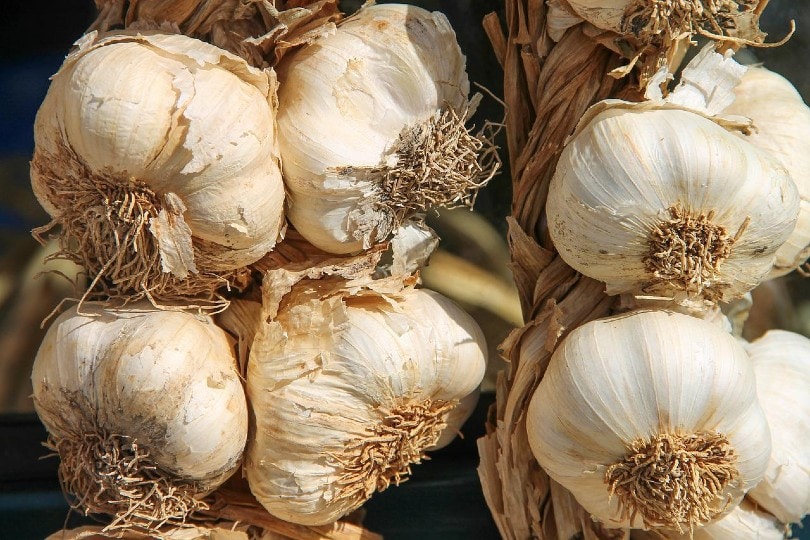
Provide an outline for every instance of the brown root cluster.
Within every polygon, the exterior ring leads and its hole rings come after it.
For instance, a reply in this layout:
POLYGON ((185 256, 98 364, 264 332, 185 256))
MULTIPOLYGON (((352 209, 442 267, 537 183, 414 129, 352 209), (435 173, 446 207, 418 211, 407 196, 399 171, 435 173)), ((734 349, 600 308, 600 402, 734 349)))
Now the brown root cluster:
POLYGON ((114 519, 104 528, 104 532, 125 531, 138 531, 153 532, 164 526, 183 526, 194 512, 207 509, 207 504, 198 499, 202 489, 194 482, 178 480, 171 474, 161 470, 149 457, 149 453, 130 437, 108 433, 100 429, 94 429, 62 438, 50 437, 45 445, 58 454, 60 461, 58 473, 63 491, 69 495, 71 507, 85 514, 110 514, 114 519))
POLYGON ((643 260, 646 269, 653 277, 651 287, 662 285, 697 296, 703 295, 710 300, 717 300, 721 298, 723 289, 727 285, 716 279, 722 262, 730 256, 733 245, 740 238, 748 224, 747 219, 733 237, 724 227, 713 223, 714 211, 693 215, 678 206, 673 206, 668 209, 669 219, 661 222, 650 233, 648 254, 643 260))
POLYGON ((426 458, 425 449, 435 445, 446 426, 447 417, 458 401, 426 400, 408 402, 383 412, 383 418, 378 424, 368 427, 368 435, 347 445, 344 454, 330 456, 341 469, 341 474, 335 484, 338 489, 337 498, 351 501, 353 508, 361 505, 376 491, 383 491, 392 484, 397 485, 407 480, 411 472, 411 466, 426 458))
POLYGON ((766 0, 638 0, 628 5, 621 22, 620 32, 624 39, 617 41, 618 49, 625 57, 632 59, 630 65, 619 72, 626 75, 637 61, 642 85, 660 68, 673 60, 673 54, 685 38, 691 41, 698 35, 735 47, 743 46, 770 47, 777 46, 788 40, 793 32, 792 28, 787 36, 777 43, 765 43, 766 34, 759 29, 759 13, 766 0))
POLYGON ((93 171, 71 150, 63 145, 57 155, 46 155, 39 151, 35 153, 31 166, 41 185, 45 187, 47 201, 59 211, 49 224, 33 230, 34 237, 44 244, 51 233, 58 231, 60 250, 54 257, 70 260, 86 269, 91 281, 82 299, 133 301, 146 298, 158 303, 198 300, 201 307, 216 309, 227 304, 217 290, 233 286, 238 288, 248 277, 248 270, 218 272, 205 270, 205 246, 194 245, 194 255, 199 271, 181 279, 168 272, 163 271, 158 241, 150 230, 150 223, 165 206, 170 213, 172 209, 163 203, 165 199, 135 178, 121 178, 113 174, 93 171))
POLYGON ((622 29, 624 33, 632 35, 647 43, 658 41, 662 44, 669 43, 686 34, 692 35, 699 34, 721 40, 725 37, 746 37, 738 35, 748 29, 742 26, 743 19, 752 17, 760 0, 644 0, 629 5, 622 22, 622 29))
POLYGON ((635 440, 623 460, 607 468, 604 476, 612 496, 618 496, 621 513, 620 519, 633 520, 640 515, 646 527, 664 527, 682 532, 704 524, 715 517, 722 508, 722 499, 725 488, 739 476, 736 466, 737 456, 735 450, 724 435, 714 432, 701 432, 689 435, 669 434, 658 434, 650 440, 635 440))
POLYGON ((379 208, 392 215, 395 226, 401 223, 409 216, 436 207, 452 208, 461 206, 472 207, 479 189, 487 184, 494 176, 501 166, 494 140, 493 126, 489 124, 480 134, 475 134, 466 126, 467 112, 460 114, 451 108, 433 114, 425 122, 404 128, 395 144, 396 163, 391 166, 380 166, 371 170, 370 175, 379 187, 379 208))

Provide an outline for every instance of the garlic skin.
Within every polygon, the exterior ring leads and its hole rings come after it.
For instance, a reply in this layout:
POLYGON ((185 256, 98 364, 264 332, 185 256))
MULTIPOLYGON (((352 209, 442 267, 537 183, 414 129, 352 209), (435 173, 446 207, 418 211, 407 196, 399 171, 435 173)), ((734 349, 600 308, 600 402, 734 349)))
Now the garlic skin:
POLYGON ((450 418, 452 408, 477 389, 485 372, 486 348, 483 336, 473 319, 444 297, 432 291, 405 289, 398 299, 370 295, 323 298, 316 282, 306 287, 278 313, 277 320, 263 325, 253 344, 247 369, 247 389, 255 421, 247 449, 244 469, 253 494, 273 516, 295 523, 312 526, 330 523, 360 506, 375 492, 406 479, 412 463, 419 463, 425 449, 436 446, 443 430, 457 431, 464 418, 450 418))
POLYGON ((641 531, 635 530, 631 532, 631 540, 782 540, 786 537, 784 526, 775 518, 744 498, 740 504, 720 519, 705 526, 695 528, 692 535, 666 531, 641 531))
POLYGON ((770 461, 762 481, 747 494, 753 501, 785 523, 798 523, 810 510, 810 442, 807 437, 810 432, 810 402, 808 394, 810 387, 810 339, 795 333, 779 330, 772 330, 745 347, 752 361, 757 383, 757 392, 771 430, 773 448, 770 461))
MULTIPOLYGON (((337 31, 282 59, 277 69, 280 83, 278 125, 285 183, 289 192, 288 216, 295 229, 314 245, 330 253, 352 253, 384 239, 411 213, 425 210, 417 195, 424 187, 410 184, 412 177, 399 188, 399 174, 422 173, 429 189, 443 190, 451 175, 430 170, 430 162, 421 163, 432 152, 429 133, 443 122, 462 129, 468 103, 469 84, 465 70, 465 61, 451 27, 444 14, 402 4, 382 4, 365 7, 339 25, 337 31), (439 115, 458 114, 455 121, 439 115)), ((455 160, 453 147, 436 149, 436 155, 455 160)), ((462 189, 443 203, 456 203, 465 199, 462 189)), ((464 167, 476 168, 475 152, 470 152, 466 162, 464 167)), ((466 132, 459 134, 461 140, 471 139, 466 132)), ((430 193, 442 205, 440 193, 430 193)))
POLYGON ((770 270, 778 247, 785 242, 796 222, 799 209, 799 194, 786 172, 774 159, 699 114, 668 108, 628 108, 616 105, 596 114, 565 147, 551 182, 546 206, 550 235, 563 260, 579 272, 606 283, 608 295, 626 293, 671 297, 680 302, 732 300, 753 289, 770 270))
POLYGON ((744 349, 732 336, 713 325, 683 314, 660 311, 641 311, 593 321, 574 329, 556 350, 527 410, 528 441, 536 459, 552 478, 571 492, 585 509, 609 527, 688 529, 705 523, 734 506, 763 476, 770 452, 770 435, 763 411, 757 401, 753 370, 744 349), (659 492, 663 485, 669 498, 651 496, 650 492, 659 492))
POLYGON ((34 362, 32 375, 34 408, 50 433, 50 443, 61 455, 60 478, 86 511, 116 514, 119 521, 135 520, 148 527, 160 522, 165 517, 171 522, 185 520, 186 514, 196 508, 195 501, 225 481, 239 465, 247 435, 247 406, 230 342, 210 318, 200 318, 184 312, 156 311, 146 303, 120 309, 105 308, 97 304, 83 303, 81 315, 75 306, 56 319, 46 334, 34 362), (107 470, 132 461, 135 465, 125 476, 144 481, 134 486, 107 470), (139 507, 138 513, 130 515, 132 504, 139 507))
POLYGON ((225 272, 247 266, 272 249, 282 230, 284 194, 275 130, 275 78, 272 71, 255 69, 235 55, 184 35, 127 32, 100 37, 94 32, 83 37, 55 76, 35 121, 35 152, 32 162, 32 186, 39 201, 71 240, 79 242, 80 262, 92 273, 110 281, 110 287, 140 291, 146 287, 158 296, 169 276, 179 282, 205 279, 213 272, 225 272))
POLYGON ((748 142, 769 153, 786 168, 797 187, 801 198, 799 217, 795 228, 786 242, 778 249, 774 267, 768 277, 777 277, 788 273, 805 262, 810 254, 810 109, 792 84, 785 78, 763 67, 749 67, 741 82, 734 90, 736 100, 722 113, 749 117, 753 122, 752 134, 743 136, 748 142))

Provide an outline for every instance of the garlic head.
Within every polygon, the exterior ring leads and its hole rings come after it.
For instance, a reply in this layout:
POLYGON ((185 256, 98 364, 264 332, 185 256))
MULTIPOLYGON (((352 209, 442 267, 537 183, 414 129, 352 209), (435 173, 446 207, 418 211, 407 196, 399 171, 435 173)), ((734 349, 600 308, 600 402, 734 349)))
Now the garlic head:
POLYGON ((54 220, 46 229, 59 225, 65 256, 74 257, 111 292, 169 298, 209 293, 223 284, 229 273, 254 262, 273 248, 283 225, 284 192, 275 132, 275 78, 272 71, 254 69, 238 57, 200 41, 181 35, 152 33, 124 33, 102 36, 92 33, 82 38, 54 77, 35 123, 35 151, 31 166, 32 184, 37 198, 54 220))
POLYGON ((772 330, 746 346, 752 361, 756 378, 758 395, 771 429, 773 448, 770 461, 762 481, 747 494, 753 501, 785 523, 798 523, 810 510, 810 418, 810 339, 795 333, 779 330, 772 330))
POLYGON ((589 322, 573 330, 555 351, 527 410, 528 441, 535 456, 550 477, 569 490, 589 513, 609 527, 688 529, 707 523, 735 505, 762 476, 770 453, 770 437, 766 420, 757 400, 753 371, 744 349, 732 336, 709 323, 682 314, 659 311, 642 311, 589 322))
POLYGON ((330 253, 351 253, 384 239, 409 216, 435 206, 472 203, 473 192, 492 175, 478 163, 483 142, 463 126, 471 105, 464 59, 451 26, 443 14, 408 5, 384 4, 367 6, 338 25, 337 31, 283 58, 279 65, 279 136, 285 181, 289 192, 289 218, 295 229, 314 245, 330 253))
POLYGON ((608 294, 626 293, 670 297, 680 302, 733 300, 755 287, 771 269, 777 248, 783 244, 796 223, 799 207, 799 194, 786 172, 774 159, 703 116, 683 110, 615 107, 603 109, 585 124, 563 150, 550 186, 546 208, 550 235, 563 260, 582 274, 606 283, 608 294))
POLYGON ((785 78, 765 68, 753 66, 748 68, 740 83, 734 89, 736 100, 722 113, 749 117, 753 122, 753 128, 750 134, 743 136, 750 143, 768 152, 786 168, 797 187, 801 198, 799 217, 795 228, 786 242, 777 251, 774 267, 768 277, 777 277, 787 273, 804 263, 810 254, 810 108, 804 102, 795 87, 785 78))
POLYGON ((424 451, 448 440, 440 438, 445 430, 457 431, 465 415, 452 419, 452 410, 479 386, 485 372, 486 350, 483 335, 473 320, 450 301, 431 291, 406 289, 397 299, 371 295, 322 298, 321 283, 299 285, 273 322, 263 324, 253 343, 247 369, 247 389, 256 423, 246 451, 245 471, 253 493, 272 516, 309 526, 330 523, 360 506, 374 493, 406 479, 412 465, 424 458, 424 451))
POLYGON ((247 436, 247 406, 229 340, 210 318, 199 318, 186 312, 156 311, 146 303, 116 310, 91 303, 83 303, 81 315, 75 307, 58 317, 49 329, 35 358, 32 376, 35 409, 49 432, 49 446, 60 455, 59 480, 84 512, 113 514, 117 525, 138 525, 146 528, 184 521, 189 513, 205 507, 199 499, 225 481, 239 465, 247 436))

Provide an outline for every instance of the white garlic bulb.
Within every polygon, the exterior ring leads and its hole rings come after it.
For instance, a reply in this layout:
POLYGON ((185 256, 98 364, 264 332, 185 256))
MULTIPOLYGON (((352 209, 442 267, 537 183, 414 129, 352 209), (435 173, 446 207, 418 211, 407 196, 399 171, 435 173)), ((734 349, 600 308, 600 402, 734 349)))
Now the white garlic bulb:
POLYGON ((449 23, 443 14, 408 5, 382 4, 365 7, 339 25, 337 31, 282 59, 278 67, 280 85, 278 122, 285 183, 289 191, 289 218, 296 230, 315 246, 332 253, 351 253, 386 238, 409 215, 443 204, 471 202, 471 192, 487 179, 477 160, 482 141, 468 133, 464 125, 468 107, 469 84, 465 70, 465 61, 449 23))
POLYGON ((252 68, 242 59, 216 47, 182 35, 147 33, 123 33, 100 37, 93 33, 82 38, 54 77, 35 121, 35 152, 31 166, 33 188, 38 199, 62 231, 64 249, 103 282, 108 291, 170 297, 173 290, 187 295, 204 294, 224 283, 220 275, 251 264, 273 248, 283 225, 284 194, 275 131, 275 77, 272 71, 252 68))
POLYGON ((746 347, 753 363, 757 384, 757 393, 770 426, 773 445, 771 459, 762 481, 749 494, 749 498, 785 523, 799 522, 810 510, 810 339, 795 333, 778 330, 772 330, 746 347))
POLYGON ((406 479, 412 464, 420 462, 426 449, 437 446, 443 430, 458 431, 463 415, 450 426, 452 409, 479 386, 485 371, 486 347, 482 333, 473 320, 446 298, 430 291, 405 289, 399 299, 368 295, 323 298, 319 283, 296 289, 274 321, 263 325, 252 345, 247 374, 247 388, 255 420, 255 432, 251 433, 244 466, 252 492, 272 515, 297 524, 316 525, 332 522, 360 506, 375 492, 406 479))
POLYGON ((199 499, 227 479, 239 465, 247 435, 247 406, 230 342, 210 318, 199 318, 186 312, 156 311, 147 304, 124 309, 104 308, 94 303, 83 303, 81 315, 75 307, 57 318, 47 333, 35 359, 32 376, 34 405, 50 435, 49 443, 60 456, 60 478, 64 488, 75 496, 76 504, 85 512, 114 514, 116 525, 137 524, 145 528, 184 521, 189 513, 203 507, 199 499))
POLYGON ((534 455, 550 477, 569 490, 589 513, 609 527, 688 529, 706 523, 732 507, 763 476, 770 452, 770 437, 765 417, 757 399, 753 370, 743 347, 730 335, 711 324, 686 315, 661 311, 642 311, 589 322, 572 331, 555 352, 527 410, 528 439, 534 455))
POLYGON ((745 139, 774 156, 789 172, 798 189, 801 199, 800 213, 795 229, 785 243, 777 252, 775 263, 769 277, 784 275, 803 263, 810 255, 810 108, 804 102, 800 94, 787 79, 762 67, 749 67, 741 81, 734 91, 737 99, 722 113, 745 116, 753 120, 753 131, 745 139))
POLYGON ((696 528, 688 534, 682 534, 670 531, 632 531, 630 540, 783 540, 786 536, 784 526, 773 516, 759 509, 746 498, 739 505, 721 518, 705 526, 696 528))
POLYGON ((784 243, 796 223, 800 197, 785 170, 771 157, 702 116, 683 110, 611 106, 594 115, 565 147, 551 182, 546 206, 550 236, 563 259, 577 271, 607 284, 607 294, 627 293, 672 297, 679 301, 735 299, 755 287, 770 270, 778 247, 784 243))

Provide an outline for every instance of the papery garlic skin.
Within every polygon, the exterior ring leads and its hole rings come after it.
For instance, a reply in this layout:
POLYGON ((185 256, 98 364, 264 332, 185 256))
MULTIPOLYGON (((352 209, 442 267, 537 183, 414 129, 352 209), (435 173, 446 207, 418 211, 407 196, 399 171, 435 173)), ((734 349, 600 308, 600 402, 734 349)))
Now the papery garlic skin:
MULTIPOLYGON (((34 405, 65 465, 71 456, 62 455, 62 444, 77 444, 91 436, 103 439, 109 436, 135 441, 157 471, 169 483, 181 483, 185 486, 174 494, 175 498, 203 496, 225 481, 239 465, 247 436, 247 404, 235 365, 234 353, 223 331, 216 327, 210 318, 200 318, 184 312, 156 311, 147 304, 118 309, 104 308, 96 304, 84 303, 80 315, 75 307, 58 317, 47 332, 35 359, 32 375, 34 405)), ((117 503, 112 490, 117 487, 126 490, 127 486, 102 479, 98 483, 100 493, 74 493, 93 512, 115 513, 120 502, 126 511, 127 497, 120 494, 117 503)), ((59 469, 63 481, 78 471, 59 469)), ((85 464, 90 468, 102 466, 99 462, 85 464)), ((143 471, 133 470, 129 472, 134 478, 143 471)), ((139 514, 147 515, 149 510, 145 505, 139 514)), ((181 519, 186 516, 171 515, 168 519, 181 519)), ((122 452, 121 461, 130 456, 122 452)))
POLYGON ((251 434, 244 467, 252 492, 270 513, 284 520, 307 525, 331 523, 361 505, 376 491, 400 482, 410 471, 410 465, 419 461, 424 450, 437 444, 442 429, 457 431, 461 424, 450 425, 450 410, 478 387, 485 372, 486 348, 483 335, 472 319, 446 298, 427 290, 405 290, 397 301, 371 296, 321 299, 320 294, 304 295, 279 313, 276 321, 263 325, 252 346, 247 373, 247 388, 255 419, 255 433, 251 434))
POLYGON ((771 429, 773 448, 770 461, 762 481, 750 491, 748 497, 786 524, 800 522, 810 510, 810 404, 810 339, 795 333, 779 330, 772 330, 746 346, 752 361, 756 378, 758 395, 771 429))
POLYGON ((765 68, 753 66, 749 68, 739 84, 734 90, 737 99, 722 113, 749 117, 753 122, 752 134, 744 136, 745 140, 768 152, 786 168, 797 187, 801 198, 801 205, 798 221, 794 230, 784 245, 778 249, 774 267, 768 277, 776 277, 786 274, 805 262, 810 254, 810 109, 792 84, 785 78, 765 68))
MULTIPOLYGON (((158 246, 161 260, 148 266, 182 280, 205 272, 234 270, 248 265, 272 249, 282 231, 284 194, 275 130, 275 78, 272 71, 254 69, 237 56, 184 35, 130 32, 103 36, 92 33, 82 38, 54 77, 35 124, 35 152, 32 164, 32 185, 39 202, 63 228, 70 223, 72 213, 83 212, 89 227, 102 222, 105 205, 113 207, 121 197, 132 196, 143 223, 134 233, 158 246), (59 182, 73 181, 66 190, 79 189, 78 181, 100 186, 98 200, 78 201, 88 207, 75 208, 59 182)), ((107 248, 98 247, 99 253, 84 253, 88 269, 94 275, 109 261, 97 260, 107 248)), ((129 258, 143 257, 144 245, 131 245, 129 258)), ((92 252, 96 244, 114 243, 100 238, 79 247, 92 252)))
POLYGON ((799 206, 798 192, 784 169, 771 157, 702 116, 682 110, 664 109, 641 110, 616 106, 596 114, 565 147, 551 182, 546 206, 550 236, 563 259, 577 271, 607 284, 607 294, 627 293, 673 297, 677 300, 732 300, 753 289, 770 270, 778 247, 784 243, 796 223, 799 206))
POLYGON ((445 16, 408 5, 382 4, 363 8, 340 25, 337 31, 284 58, 279 66, 279 139, 286 185, 289 191, 289 219, 298 231, 314 245, 330 253, 351 253, 383 239, 398 225, 379 180, 370 170, 382 166, 398 166, 397 143, 403 131, 423 124, 440 111, 450 109, 464 116, 469 88, 464 58, 456 41, 455 34, 445 16))
POLYGON ((702 527, 695 528, 692 534, 680 534, 676 532, 659 530, 655 531, 631 531, 631 540, 782 540, 786 537, 784 526, 775 518, 744 498, 741 503, 727 514, 716 521, 702 527))
MULTIPOLYGON (((678 511, 689 517, 697 507, 679 506, 691 489, 687 487, 671 502, 675 508, 674 523, 652 518, 650 508, 655 501, 642 501, 642 506, 634 506, 619 493, 610 496, 606 477, 611 467, 632 456, 631 446, 637 441, 648 442, 662 436, 676 438, 712 434, 724 437, 734 454, 721 466, 736 469, 736 474, 727 474, 715 498, 701 500, 702 511, 712 518, 731 508, 763 476, 770 452, 770 436, 764 414, 758 403, 753 371, 744 349, 732 336, 713 325, 682 314, 659 311, 640 311, 586 323, 571 332, 555 352, 527 410, 527 436, 534 455, 550 477, 569 490, 589 513, 609 527, 647 528, 657 526, 688 528, 701 523, 679 521, 678 511), (638 510, 632 523, 629 518, 634 510, 638 510)), ((658 479, 673 490, 680 486, 679 479, 658 479)))

